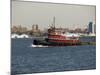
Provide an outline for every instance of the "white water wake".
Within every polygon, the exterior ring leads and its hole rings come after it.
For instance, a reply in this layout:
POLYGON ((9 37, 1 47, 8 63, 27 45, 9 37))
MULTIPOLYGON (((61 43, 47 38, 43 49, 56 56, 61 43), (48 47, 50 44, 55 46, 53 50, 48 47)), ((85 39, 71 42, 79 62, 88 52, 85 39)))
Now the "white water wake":
POLYGON ((33 45, 32 43, 31 47, 37 48, 48 47, 49 47, 49 46, 37 45, 33 45))

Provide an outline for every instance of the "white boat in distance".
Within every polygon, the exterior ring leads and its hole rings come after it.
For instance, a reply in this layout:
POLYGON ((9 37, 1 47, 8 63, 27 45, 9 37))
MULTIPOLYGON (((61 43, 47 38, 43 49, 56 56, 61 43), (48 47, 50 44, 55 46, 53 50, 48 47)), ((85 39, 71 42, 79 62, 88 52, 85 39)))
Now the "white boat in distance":
POLYGON ((20 35, 16 34, 12 34, 11 37, 12 38, 29 38, 29 36, 25 34, 20 35))

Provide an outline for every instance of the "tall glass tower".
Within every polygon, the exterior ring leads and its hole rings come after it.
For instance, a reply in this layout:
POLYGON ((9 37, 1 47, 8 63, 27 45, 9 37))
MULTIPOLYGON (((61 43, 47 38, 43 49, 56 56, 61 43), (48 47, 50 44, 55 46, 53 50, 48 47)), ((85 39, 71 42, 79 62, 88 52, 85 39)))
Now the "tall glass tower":
POLYGON ((93 33, 93 22, 89 22, 88 32, 91 33, 93 33))

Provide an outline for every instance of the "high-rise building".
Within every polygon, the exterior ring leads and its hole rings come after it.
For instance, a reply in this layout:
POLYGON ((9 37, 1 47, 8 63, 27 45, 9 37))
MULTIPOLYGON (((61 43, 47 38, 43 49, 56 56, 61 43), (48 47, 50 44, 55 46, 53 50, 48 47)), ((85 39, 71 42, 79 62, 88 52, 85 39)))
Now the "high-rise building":
POLYGON ((93 33, 93 22, 89 22, 88 31, 89 33, 93 33))
POLYGON ((32 25, 32 31, 34 32, 38 32, 39 28, 38 30, 38 25, 36 24, 37 25, 32 25))
POLYGON ((92 22, 89 22, 88 29, 89 34, 93 34, 94 36, 96 33, 96 24, 92 22))
POLYGON ((94 24, 94 32, 96 35, 96 24, 94 24))

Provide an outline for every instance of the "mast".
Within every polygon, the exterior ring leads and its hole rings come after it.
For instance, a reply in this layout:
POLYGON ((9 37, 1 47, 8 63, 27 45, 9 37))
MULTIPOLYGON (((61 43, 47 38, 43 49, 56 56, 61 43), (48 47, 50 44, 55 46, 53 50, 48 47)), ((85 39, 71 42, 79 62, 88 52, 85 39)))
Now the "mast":
POLYGON ((53 26, 55 29, 55 15, 53 18, 53 26))
POLYGON ((55 16, 53 17, 52 26, 51 25, 49 30, 48 28, 48 33, 50 34, 55 32, 55 16))

